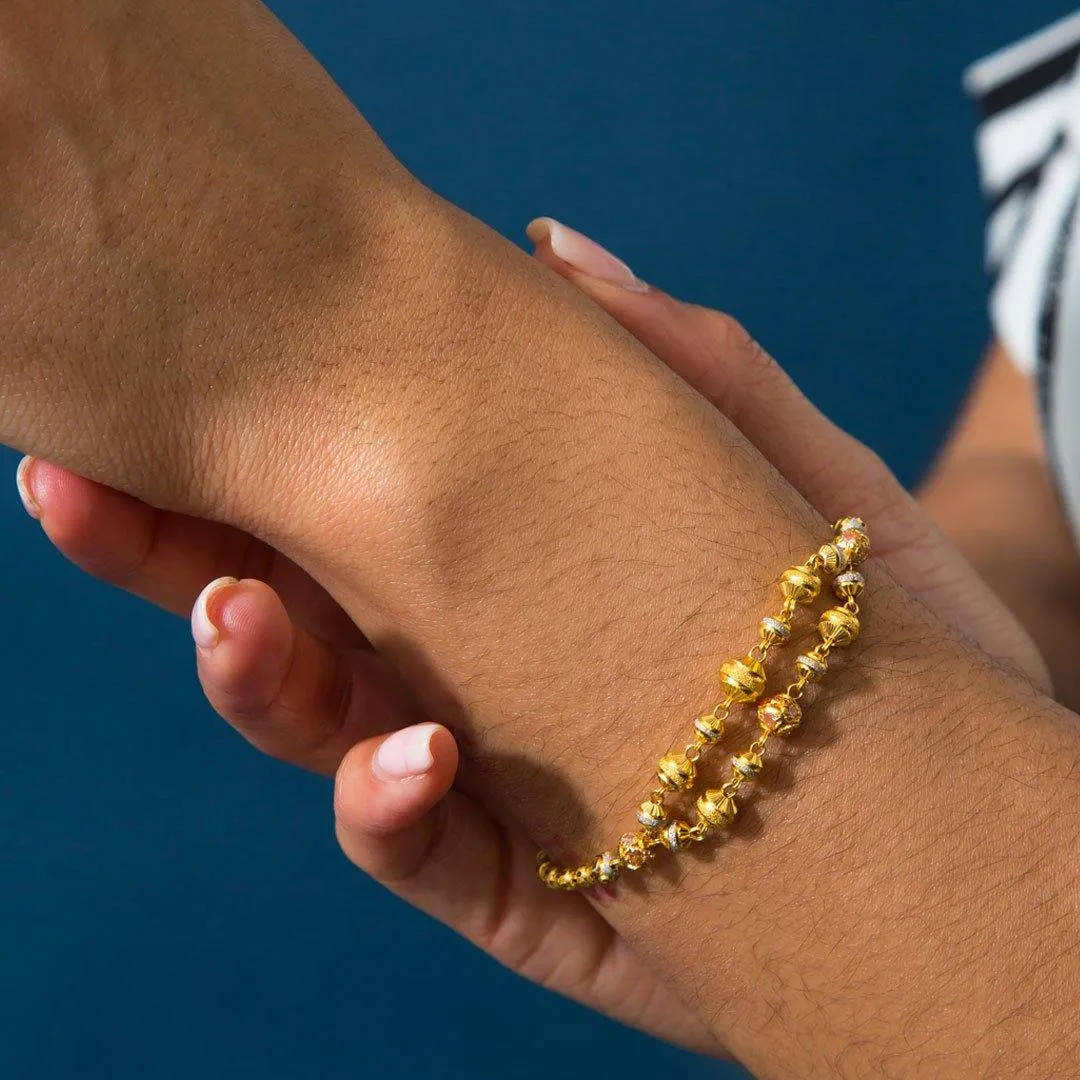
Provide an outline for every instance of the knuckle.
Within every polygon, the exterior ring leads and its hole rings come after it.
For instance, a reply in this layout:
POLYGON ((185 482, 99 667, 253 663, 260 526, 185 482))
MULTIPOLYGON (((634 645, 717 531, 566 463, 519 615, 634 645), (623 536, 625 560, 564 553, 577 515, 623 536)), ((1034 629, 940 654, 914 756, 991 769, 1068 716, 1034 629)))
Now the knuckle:
POLYGON ((772 357, 737 319, 725 312, 708 310, 706 327, 711 363, 726 372, 726 390, 721 407, 729 409, 737 398, 772 387, 779 393, 787 384, 787 380, 772 357))
POLYGON ((713 310, 710 314, 710 328, 716 341, 718 350, 728 357, 734 356, 743 363, 766 367, 771 367, 774 363, 772 359, 740 321, 730 314, 713 310))
POLYGON ((400 892, 417 884, 424 874, 439 860, 444 849, 452 847, 452 816, 447 801, 438 803, 425 819, 416 844, 408 844, 403 849, 395 850, 395 845, 384 846, 382 859, 377 861, 373 859, 366 869, 380 883, 395 892, 400 892))
POLYGON ((125 542, 112 546, 101 546, 97 541, 97 530, 92 517, 82 520, 67 533, 54 539, 58 546, 83 570, 102 581, 122 589, 136 589, 145 578, 147 568, 157 547, 160 533, 160 511, 154 511, 149 518, 144 529, 129 534, 125 542))
POLYGON ((333 659, 324 679, 307 699, 301 702, 287 702, 279 695, 277 708, 281 727, 290 733, 287 747, 283 746, 280 756, 321 773, 340 764, 342 736, 353 710, 354 680, 348 666, 338 658, 333 659))

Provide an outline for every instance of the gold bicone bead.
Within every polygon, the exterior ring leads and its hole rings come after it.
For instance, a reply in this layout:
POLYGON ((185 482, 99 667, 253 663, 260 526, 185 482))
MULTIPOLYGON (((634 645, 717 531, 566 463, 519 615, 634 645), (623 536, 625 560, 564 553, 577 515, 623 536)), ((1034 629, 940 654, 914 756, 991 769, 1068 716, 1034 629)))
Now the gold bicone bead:
POLYGON ((676 853, 688 847, 691 842, 690 826, 686 822, 679 820, 673 820, 664 829, 662 835, 665 844, 669 850, 676 853))
POLYGON ((827 659, 814 648, 805 654, 798 655, 795 662, 796 669, 810 681, 817 681, 825 675, 828 669, 827 659))
POLYGON ((848 565, 854 567, 864 561, 870 553, 871 545, 869 538, 864 531, 853 529, 847 529, 842 531, 834 543, 846 556, 848 565))
POLYGON ((763 767, 763 761, 760 754, 751 750, 747 750, 736 756, 732 756, 731 763, 736 775, 740 776, 745 780, 753 780, 763 767))
POLYGON ((823 640, 829 644, 841 647, 849 645, 857 639, 860 628, 860 622, 857 616, 846 608, 834 607, 823 612, 818 621, 818 630, 823 640))
POLYGON ((650 856, 643 836, 638 833, 627 833, 619 840, 618 851, 619 856, 629 870, 637 870, 644 866, 650 856))
POLYGON ((763 691, 765 684, 765 673, 762 663, 751 655, 741 659, 729 660, 722 665, 719 672, 719 681, 727 691, 731 700, 737 702, 749 702, 757 699, 763 691))
POLYGON ((725 828, 733 822, 737 813, 737 806, 734 798, 719 790, 708 790, 696 801, 696 807, 700 818, 711 828, 725 828))
POLYGON ((639 806, 636 816, 639 823, 647 829, 652 830, 660 828, 666 820, 667 815, 662 805, 652 800, 647 800, 639 806))
POLYGON ((833 590, 840 599, 856 599, 862 592, 865 586, 865 579, 862 574, 854 570, 847 570, 837 576, 833 582, 833 590))
POLYGON ((834 543, 823 544, 818 550, 817 555, 821 562, 822 569, 829 574, 836 574, 847 566, 847 558, 844 552, 834 543))
POLYGON ((781 576, 779 585, 781 593, 785 599, 792 599, 799 603, 810 603, 817 597, 820 590, 820 578, 805 566, 797 566, 786 569, 781 576))
POLYGON ((784 736, 796 730, 800 724, 802 712, 798 702, 786 694, 777 694, 762 702, 758 708, 759 725, 766 733, 784 736))
POLYGON ((723 737, 724 729, 724 721, 711 712, 703 714, 694 720, 694 730, 706 743, 714 743, 723 737))
POLYGON ((662 786, 672 791, 684 791, 692 786, 695 778, 696 770, 694 763, 684 754, 670 754, 661 759, 658 765, 657 774, 662 786))

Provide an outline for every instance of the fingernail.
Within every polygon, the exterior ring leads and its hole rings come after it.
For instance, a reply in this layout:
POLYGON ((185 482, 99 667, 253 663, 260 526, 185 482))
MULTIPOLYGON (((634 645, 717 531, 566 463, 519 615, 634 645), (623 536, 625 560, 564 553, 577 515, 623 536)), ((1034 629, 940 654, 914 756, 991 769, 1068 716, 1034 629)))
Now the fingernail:
POLYGON ((422 776, 430 770, 434 762, 431 746, 432 738, 439 725, 429 723, 406 728, 393 733, 380 744, 372 760, 372 771, 380 780, 399 780, 422 776))
POLYGON ((547 239, 555 255, 583 273, 632 291, 647 291, 648 285, 637 278, 628 265, 591 239, 551 218, 541 217, 530 222, 526 229, 526 235, 536 245, 547 239))
POLYGON ((213 580, 202 590, 193 607, 191 619, 191 632, 196 645, 200 650, 209 651, 217 645, 220 639, 220 630, 213 617, 210 606, 215 595, 225 588, 239 583, 235 577, 226 576, 213 580))
POLYGON ((42 516, 42 509, 34 493, 33 484, 33 476, 35 459, 28 455, 23 457, 18 466, 16 476, 17 488, 22 502, 27 513, 36 520, 40 520, 42 516))

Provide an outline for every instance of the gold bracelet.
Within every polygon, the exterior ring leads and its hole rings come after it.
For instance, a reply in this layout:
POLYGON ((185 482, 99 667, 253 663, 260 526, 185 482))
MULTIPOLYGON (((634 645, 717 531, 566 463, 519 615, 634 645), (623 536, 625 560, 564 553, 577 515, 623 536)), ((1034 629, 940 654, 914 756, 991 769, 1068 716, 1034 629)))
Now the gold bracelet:
POLYGON ((621 836, 616 852, 604 851, 593 861, 577 867, 560 867, 543 850, 537 855, 538 876, 551 889, 574 890, 614 882, 623 870, 638 871, 647 865, 662 848, 677 853, 731 826, 737 814, 736 794, 762 770, 764 749, 771 735, 788 736, 799 727, 802 716, 800 701, 808 685, 825 677, 830 650, 852 644, 860 630, 858 598, 865 587, 865 579, 856 569, 870 554, 870 542, 864 520, 846 516, 834 524, 834 537, 800 565, 787 568, 778 581, 783 603, 779 614, 761 619, 758 641, 744 658, 726 661, 718 672, 724 698, 713 708, 695 719, 693 741, 682 750, 660 758, 657 770, 658 785, 637 809, 638 830, 621 836), (793 618, 799 605, 810 605, 819 595, 824 575, 832 578, 832 588, 843 604, 826 609, 816 622, 820 643, 795 658, 796 678, 782 691, 761 702, 756 710, 761 733, 746 749, 731 758, 732 776, 717 789, 707 790, 696 801, 696 824, 670 816, 665 802, 669 795, 692 792, 700 758, 720 741, 732 706, 759 700, 766 687, 765 662, 771 648, 785 644, 791 639, 793 618))

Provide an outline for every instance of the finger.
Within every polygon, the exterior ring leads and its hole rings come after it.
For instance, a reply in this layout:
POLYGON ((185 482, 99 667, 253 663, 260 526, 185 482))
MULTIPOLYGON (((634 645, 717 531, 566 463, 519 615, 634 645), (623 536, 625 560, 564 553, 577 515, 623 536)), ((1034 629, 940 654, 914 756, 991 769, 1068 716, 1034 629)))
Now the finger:
POLYGON ((293 623, 279 597, 265 582, 222 578, 210 583, 199 596, 192 610, 192 633, 196 643, 198 673, 204 692, 216 711, 253 745, 271 756, 325 775, 332 775, 348 749, 361 739, 416 721, 417 713, 393 670, 373 650, 347 650, 332 646, 293 623))
POLYGON ((457 749, 450 732, 436 724, 424 724, 360 743, 349 752, 336 776, 335 811, 338 840, 350 860, 401 898, 430 914, 524 977, 634 1026, 704 1053, 719 1055, 723 1051, 704 1024, 661 985, 585 897, 542 889, 535 876, 535 848, 527 840, 500 827, 475 801, 450 787, 458 764, 457 749))
POLYGON ((1046 666, 1031 639, 878 456, 825 417, 772 358, 729 315, 675 299, 638 281, 626 266, 582 235, 549 218, 532 221, 527 232, 536 245, 535 256, 592 298, 666 364, 721 410, 805 498, 829 520, 855 512, 873 522, 875 552, 885 558, 898 581, 989 653, 1012 662, 1043 687, 1050 686, 1046 666))
POLYGON ((155 509, 144 502, 43 460, 27 457, 20 462, 17 474, 18 491, 29 514, 39 520, 47 536, 68 559, 95 577, 133 593, 169 611, 186 617, 205 582, 226 575, 263 579, 275 588, 296 620, 315 634, 342 644, 360 644, 362 637, 353 623, 326 591, 291 561, 248 534, 222 524, 155 509))

